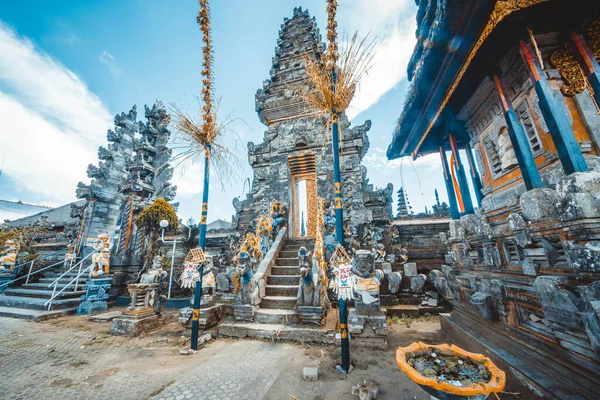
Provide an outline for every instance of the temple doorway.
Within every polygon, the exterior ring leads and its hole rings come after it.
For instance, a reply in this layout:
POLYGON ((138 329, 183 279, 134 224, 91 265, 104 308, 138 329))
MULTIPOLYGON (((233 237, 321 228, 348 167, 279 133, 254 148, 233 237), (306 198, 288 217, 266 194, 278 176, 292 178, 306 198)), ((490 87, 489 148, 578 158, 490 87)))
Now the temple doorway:
POLYGON ((292 202, 290 222, 292 226, 291 232, 292 238, 314 238, 316 234, 317 191, 316 171, 315 156, 313 152, 307 152, 294 155, 290 155, 288 158, 291 176, 291 196, 292 202))

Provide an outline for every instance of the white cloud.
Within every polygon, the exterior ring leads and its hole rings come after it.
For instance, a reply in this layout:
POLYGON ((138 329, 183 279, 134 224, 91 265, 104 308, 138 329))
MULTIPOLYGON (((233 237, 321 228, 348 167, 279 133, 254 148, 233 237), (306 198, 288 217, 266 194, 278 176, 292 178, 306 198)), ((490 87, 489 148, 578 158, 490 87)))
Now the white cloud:
MULTIPOLYGON (((370 169, 386 171, 400 167, 412 169, 411 164, 411 157, 405 157, 392 160, 388 160, 385 154, 385 150, 380 147, 376 147, 365 156, 364 160, 364 164, 370 169)), ((412 165, 416 168, 422 171, 427 172, 441 168, 441 161, 439 155, 435 154, 429 154, 412 161, 412 165)))
POLYGON ((106 65, 110 72, 114 75, 119 75, 120 71, 119 67, 117 66, 115 57, 106 50, 105 50, 100 54, 98 56, 99 60, 104 64, 106 65))
POLYGON ((357 29, 362 37, 368 33, 377 39, 373 61, 373 65, 368 75, 363 78, 358 92, 347 111, 348 117, 351 119, 378 102, 379 99, 399 82, 406 77, 406 67, 410 58, 416 42, 415 34, 416 26, 414 0, 374 0, 358 2, 347 0, 340 3, 340 26, 347 27, 347 35, 351 35, 357 29))
POLYGON ((88 163, 97 161, 96 151, 98 146, 106 141, 105 133, 112 125, 112 117, 100 100, 77 75, 37 47, 28 39, 20 36, 13 30, 0 22, 0 109, 0 144, 0 152, 6 154, 4 172, 26 189, 40 194, 40 202, 47 202, 56 205, 74 200, 76 184, 80 180, 88 181, 85 173, 88 163))

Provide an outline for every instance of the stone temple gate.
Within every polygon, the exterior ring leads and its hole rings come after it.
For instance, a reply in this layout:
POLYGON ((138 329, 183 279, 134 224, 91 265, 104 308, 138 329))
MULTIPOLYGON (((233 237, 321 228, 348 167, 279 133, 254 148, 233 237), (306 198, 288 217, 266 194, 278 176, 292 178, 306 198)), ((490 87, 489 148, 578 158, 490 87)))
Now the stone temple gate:
MULTIPOLYGON (((256 110, 260 119, 267 127, 262 144, 248 143, 248 157, 254 173, 251 191, 243 201, 236 197, 233 201, 236 213, 233 218, 234 227, 241 232, 247 230, 256 216, 267 211, 271 200, 276 199, 288 207, 289 215, 290 234, 296 237, 300 236, 300 192, 298 183, 305 181, 307 229, 306 236, 314 236, 317 197, 333 197, 333 158, 330 129, 325 118, 318 116, 299 94, 310 90, 304 64, 306 57, 319 60, 325 48, 315 21, 308 12, 295 7, 292 19, 285 18, 280 30, 269 78, 256 93, 256 110)), ((385 189, 375 190, 366 177, 367 170, 361 163, 369 147, 368 132, 371 126, 370 120, 359 126, 351 127, 346 116, 342 114, 339 119, 341 135, 340 150, 341 154, 342 192, 346 223, 353 227, 369 222, 384 223, 392 219, 392 185, 388 184, 385 189)))

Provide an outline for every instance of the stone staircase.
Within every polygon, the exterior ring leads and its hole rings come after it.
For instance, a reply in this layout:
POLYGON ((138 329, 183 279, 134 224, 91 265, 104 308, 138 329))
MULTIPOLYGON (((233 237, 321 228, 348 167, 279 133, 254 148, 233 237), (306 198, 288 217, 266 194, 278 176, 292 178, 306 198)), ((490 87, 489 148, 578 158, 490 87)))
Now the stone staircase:
POLYGON ((267 283, 265 289, 265 296, 262 300, 259 309, 255 311, 255 321, 264 324, 280 324, 287 325, 300 323, 299 317, 295 310, 297 301, 298 284, 300 278, 298 264, 298 251, 301 246, 305 246, 309 251, 313 251, 314 243, 314 239, 286 239, 281 250, 279 252, 275 261, 275 265, 271 267, 271 273, 267 278, 267 283))
POLYGON ((82 288, 85 283, 85 276, 80 277, 77 291, 74 291, 74 283, 69 284, 77 275, 77 271, 68 272, 65 276, 60 279, 56 288, 57 293, 63 288, 68 287, 65 291, 59 294, 53 301, 49 311, 48 306, 44 305, 52 296, 54 286, 48 287, 54 280, 64 272, 62 267, 56 269, 45 271, 39 281, 35 283, 22 284, 21 286, 14 286, 7 289, 0 293, 0 316, 26 319, 39 320, 75 313, 80 302, 80 297, 86 293, 82 288))

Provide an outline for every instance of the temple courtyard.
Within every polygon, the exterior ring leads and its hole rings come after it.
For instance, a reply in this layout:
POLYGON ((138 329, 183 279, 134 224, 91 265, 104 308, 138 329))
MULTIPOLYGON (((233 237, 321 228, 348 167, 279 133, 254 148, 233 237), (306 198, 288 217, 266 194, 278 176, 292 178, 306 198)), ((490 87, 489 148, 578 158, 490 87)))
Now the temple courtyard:
POLYGON ((40 398, 49 399, 190 399, 357 399, 351 393, 351 387, 366 380, 375 380, 380 390, 379 399, 429 399, 428 395, 406 376, 398 367, 395 360, 395 347, 408 345, 417 340, 438 343, 447 341, 440 329, 439 318, 391 319, 389 333, 390 348, 386 350, 356 349, 351 354, 355 368, 351 375, 342 375, 334 368, 339 355, 339 347, 264 340, 237 340, 218 338, 205 343, 196 354, 181 355, 179 351, 189 345, 189 336, 185 334, 174 313, 167 311, 165 327, 134 339, 110 335, 110 323, 90 322, 87 317, 64 317, 39 323, 9 318, 0 318, 0 391, 4 399, 40 398), (318 381, 308 381, 303 379, 303 367, 318 367, 318 381))

